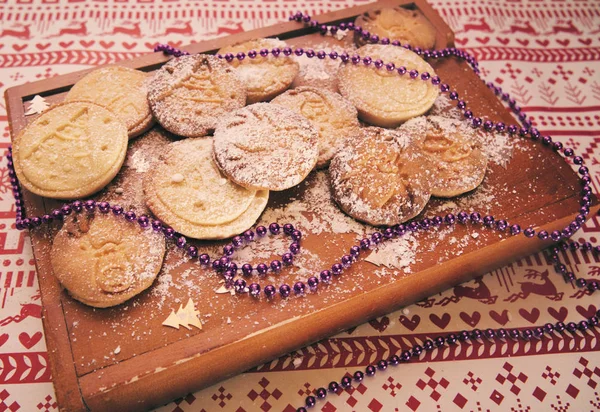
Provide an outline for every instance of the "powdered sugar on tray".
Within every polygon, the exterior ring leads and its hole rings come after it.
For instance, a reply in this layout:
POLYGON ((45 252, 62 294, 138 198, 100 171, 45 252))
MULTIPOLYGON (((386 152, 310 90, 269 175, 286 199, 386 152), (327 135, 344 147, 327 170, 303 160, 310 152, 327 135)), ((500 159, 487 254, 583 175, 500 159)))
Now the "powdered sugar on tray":
POLYGON ((379 246, 374 250, 370 254, 365 260, 377 266, 384 266, 390 269, 395 269, 402 270, 406 273, 411 273, 410 265, 415 263, 415 255, 419 245, 417 240, 412 234, 408 234, 399 238, 389 240, 379 246))

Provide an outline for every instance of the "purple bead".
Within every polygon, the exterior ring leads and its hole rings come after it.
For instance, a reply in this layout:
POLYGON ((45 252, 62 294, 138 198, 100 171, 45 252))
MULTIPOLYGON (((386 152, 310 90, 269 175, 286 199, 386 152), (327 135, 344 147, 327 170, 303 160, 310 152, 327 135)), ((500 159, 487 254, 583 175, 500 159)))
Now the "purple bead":
POLYGON ((257 54, 256 50, 250 50, 247 54, 249 58, 253 59, 256 58, 257 54))
POLYGON ((350 58, 348 54, 349 53, 344 52, 339 55, 341 61, 343 62, 347 62, 350 58))
POLYGON ((256 234, 257 232, 258 236, 265 236, 267 233, 267 231, 266 227, 262 226, 258 226, 256 229, 256 234))
POLYGON ((549 235, 547 231, 543 230, 542 229, 539 233, 538 231, 538 237, 540 240, 544 240, 548 239, 549 235))
POLYGON ((422 354, 423 350, 421 346, 417 345, 416 345, 412 348, 411 352, 411 356, 414 357, 418 357, 422 354))
POLYGON ((554 327, 559 332, 563 332, 566 328, 565 324, 562 322, 557 322, 554 327))
POLYGON ((338 391, 340 385, 337 382, 333 381, 329 383, 328 387, 329 391, 334 392, 334 393, 338 391))
POLYGON ((533 228, 529 227, 530 228, 526 228, 523 232, 524 234, 527 238, 531 238, 535 236, 535 230, 533 228))
POLYGON ((425 72, 421 74, 421 80, 426 81, 430 79, 431 77, 431 75, 427 72, 425 72))
POLYGON ((292 49, 289 47, 284 47, 282 50, 283 54, 286 56, 290 56, 292 53, 292 49))
POLYGON ((258 297, 261 289, 259 284, 255 283, 251 283, 248 288, 249 290, 249 294, 254 297, 258 297))
POLYGON ((469 217, 469 216, 466 212, 462 211, 458 213, 457 218, 459 222, 460 223, 464 224, 468 221, 469 217))
POLYGON ((307 281, 308 287, 313 291, 317 289, 319 282, 318 278, 314 276, 312 276, 307 279, 307 281))
POLYGON ((295 283, 293 289, 295 294, 300 295, 304 294, 306 290, 306 287, 304 283, 300 281, 295 283))
POLYGON ((359 247, 355 245, 350 248, 350 255, 356 258, 360 255, 360 247, 359 247))
POLYGON ((560 232, 557 229, 550 234, 551 239, 554 241, 558 241, 560 240, 562 236, 560 232))
POLYGON ((329 57, 333 60, 336 60, 339 56, 337 52, 336 51, 332 51, 329 53, 329 57))
POLYGON ((380 243, 383 238, 383 236, 380 232, 376 232, 371 235, 371 241, 375 244, 376 244, 380 243))
POLYGON ((348 267, 352 264, 353 258, 352 260, 352 256, 348 255, 344 255, 341 259, 341 260, 343 267, 348 267))
MULTIPOLYGON (((402 352, 400 356, 401 361, 406 362, 408 362, 411 358, 412 356, 410 351, 408 350, 406 350, 402 352)), ((439 337, 442 339, 442 347, 443 345, 443 338, 439 337)))
POLYGON ((498 329, 497 334, 496 332, 497 337, 501 339, 505 339, 506 338, 508 334, 506 330, 502 328, 500 329, 498 329))
POLYGON ((351 62, 354 64, 358 64, 360 61, 360 56, 356 54, 351 57, 351 62))
POLYGON ((518 224, 514 224, 510 226, 510 231, 511 235, 518 235, 520 232, 521 234, 521 228, 518 224))
POLYGON ((458 339, 457 335, 453 334, 449 334, 446 339, 446 342, 450 345, 455 345, 458 339))
POLYGON ((368 250, 370 246, 371 243, 369 239, 365 238, 360 241, 360 245, 361 249, 366 250, 368 250))
POLYGON ((228 62, 229 62, 233 61, 234 57, 235 56, 231 53, 226 53, 224 56, 225 60, 228 62))
POLYGON ((577 165, 579 165, 583 164, 583 158, 580 156, 575 156, 573 159, 573 163, 577 165))
POLYGON ((291 235, 291 237, 294 241, 298 242, 300 241, 302 237, 302 233, 298 230, 294 230, 291 235))
POLYGON ((216 271, 216 272, 220 272, 224 270, 223 269, 219 260, 214 260, 212 263, 212 269, 216 271))
POLYGON ((292 242, 294 243, 291 243, 289 248, 290 252, 294 254, 298 254, 300 250, 300 244, 296 242, 292 242))
POLYGON ((98 208, 101 213, 108 213, 110 209, 110 204, 107 202, 102 202, 98 203, 98 208))
POLYGON ((532 338, 533 334, 533 333, 530 329, 526 329, 522 331, 521 334, 522 339, 526 340, 530 340, 532 338))
POLYGON ((123 208, 121 206, 115 205, 111 208, 113 212, 113 214, 118 216, 122 214, 123 212, 123 208))
POLYGON ((341 379, 341 386, 344 388, 350 387, 351 385, 351 378, 347 376, 346 376, 341 379))
POLYGON ((470 218, 471 222, 477 224, 475 223, 479 223, 481 221, 481 217, 480 213, 476 212, 472 212, 474 213, 471 213, 470 218))
POLYGON ((481 339, 482 335, 482 333, 479 329, 475 329, 471 331, 471 338, 475 340, 480 339, 481 339))
POLYGON ((274 260, 270 263, 270 267, 273 272, 276 273, 280 272, 282 267, 282 263, 278 260, 274 260))
POLYGON ((464 115, 465 119, 472 119, 473 117, 473 112, 469 110, 465 110, 467 111, 464 111, 464 115))
POLYGON ((464 330, 460 332, 459 331, 458 338, 461 342, 465 342, 471 339, 470 334, 468 331, 464 330))
POLYGON ((316 403, 316 398, 313 396, 307 396, 305 402, 306 406, 310 408, 311 407, 313 407, 316 403))
POLYGON ((291 287, 290 286, 286 284, 282 284, 279 289, 279 294, 280 292, 281 297, 286 298, 290 295, 291 291, 291 287))
POLYGON ((488 227, 490 227, 494 225, 494 221, 495 221, 494 217, 490 215, 486 215, 483 219, 483 224, 488 227))
POLYGON ((386 239, 390 239, 394 237, 394 230, 391 228, 389 227, 384 230, 383 234, 386 239))
POLYGON ((431 78, 431 83, 434 85, 439 85, 441 83, 441 79, 437 76, 435 76, 431 78))
POLYGON ((223 269, 228 268, 230 263, 230 259, 227 257, 221 257, 219 260, 219 262, 220 264, 223 269))
POLYGON ((580 321, 578 325, 578 329, 581 331, 587 331, 585 330, 589 329, 589 323, 587 321, 583 320, 581 321, 580 321))
POLYGON ((330 271, 328 270, 322 270, 320 274, 320 278, 323 283, 328 284, 331 280, 332 276, 330 271))
POLYGON ((63 214, 61 210, 55 209, 51 212, 52 217, 56 220, 60 220, 63 218, 63 214))
POLYGON ((53 218, 52 216, 48 214, 44 214, 41 219, 42 222, 46 224, 48 224, 52 222, 53 218))
POLYGON ((493 339, 496 335, 494 330, 490 328, 489 328, 484 331, 484 336, 489 339, 493 339))
MULTIPOLYGON (((269 53, 268 49, 264 48, 260 50, 259 53, 262 57, 267 57, 269 53)), ((285 49, 284 52, 285 54, 285 49)))
POLYGON ((363 63, 365 66, 369 66, 372 62, 372 59, 371 58, 367 56, 362 59, 363 63))
POLYGON ((282 260, 283 264, 290 266, 293 262, 293 254, 291 253, 286 253, 282 255, 282 260))
POLYGON ((375 34, 374 34, 370 36, 370 41, 373 43, 378 43, 379 41, 379 36, 375 34))
POLYGON ((240 248, 244 243, 244 239, 240 236, 235 236, 232 240, 232 244, 233 248, 240 248))
POLYGON ((267 298, 271 298, 275 295, 276 291, 276 288, 272 285, 268 285, 264 287, 264 292, 267 298))
POLYGON ((192 258, 194 258, 198 256, 198 249, 196 246, 190 245, 187 248, 187 254, 192 258))
POLYGON ((131 222, 135 220, 136 220, 136 214, 132 211, 127 211, 124 216, 127 221, 131 222))
POLYGON ((42 223, 42 221, 40 217, 35 216, 30 219, 31 224, 35 227, 37 227, 41 225, 42 223))
POLYGON ((182 236, 181 236, 177 238, 176 242, 176 246, 179 248, 184 248, 186 244, 186 238, 182 236))
POLYGON ((226 256, 232 256, 235 251, 234 247, 232 245, 228 244, 229 245, 225 245, 223 249, 223 254, 226 256))
POLYGON ((266 274, 268 270, 268 266, 264 263, 259 263, 256 268, 258 274, 260 275, 264 275, 266 274))
POLYGON ((94 211, 96 206, 96 202, 93 200, 86 200, 84 204, 85 209, 89 212, 93 212, 94 211))
POLYGON ((498 220, 496 223, 496 228, 500 231, 505 231, 508 226, 508 222, 505 220, 498 220))
POLYGON ((387 369, 388 365, 388 362, 385 360, 380 360, 377 364, 377 368, 382 371, 387 369))
POLYGON ((432 221, 428 218, 423 218, 419 223, 420 227, 425 230, 429 229, 431 226, 432 221))
POLYGON ((77 200, 77 201, 72 202, 71 207, 72 205, 73 210, 78 213, 82 211, 83 209, 83 204, 81 201, 77 200))
POLYGON ((402 75, 406 74, 407 70, 406 67, 402 66, 398 67, 397 70, 398 74, 402 75))
POLYGON ((537 327, 533 329, 533 336, 537 338, 541 338, 544 334, 544 329, 541 327, 537 327))
POLYGON ((477 128, 481 126, 482 124, 482 119, 479 117, 477 117, 472 119, 472 124, 473 128, 477 128))
MULTIPOLYGON (((402 361, 398 355, 392 355, 388 360, 389 365, 396 366, 402 361)), ((429 339, 430 344, 433 346, 433 344, 429 339)))
POLYGON ((334 263, 336 264, 332 265, 331 272, 335 275, 340 275, 342 272, 343 268, 342 264, 338 263, 334 263))
POLYGON ((252 274, 253 268, 251 264, 246 263, 242 265, 241 270, 243 275, 246 276, 251 276, 252 274))
POLYGON ((204 253, 199 256, 199 262, 203 265, 208 265, 210 262, 210 258, 208 254, 204 253))
POLYGON ((269 232, 274 235, 276 235, 280 233, 280 225, 277 223, 271 223, 269 226, 269 232))
POLYGON ((310 49, 308 49, 309 50, 306 50, 305 54, 308 58, 312 58, 316 55, 315 54, 314 50, 310 49))
POLYGON ((376 371, 376 367, 373 365, 368 365, 365 370, 366 375, 370 377, 375 375, 376 371))
POLYGON ((327 391, 325 388, 321 387, 322 388, 318 388, 315 393, 316 393, 317 398, 322 399, 324 399, 327 395, 327 391))
POLYGON ((246 56, 247 55, 243 52, 239 52, 236 54, 236 58, 240 61, 244 60, 244 59, 246 56))
POLYGON ((511 338, 515 340, 519 338, 520 336, 520 331, 517 329, 511 329, 508 333, 510 337, 511 338))
POLYGON ((455 216, 452 214, 450 213, 446 215, 444 219, 445 223, 449 225, 454 224, 456 220, 455 216))
POLYGON ((417 70, 413 69, 409 72, 410 77, 414 79, 418 77, 419 73, 417 70))
POLYGON ((395 70, 395 64, 391 62, 386 64, 386 69, 390 72, 395 70))
POLYGON ((243 279, 242 279, 239 278, 234 281, 234 287, 236 292, 239 293, 244 293, 245 291, 246 285, 246 281, 243 279))
POLYGON ((444 93, 448 92, 450 88, 448 84, 441 84, 440 86, 440 90, 444 93))
POLYGON ((284 233, 288 235, 291 235, 294 230, 294 226, 292 224, 286 223, 285 225, 284 223, 283 229, 284 233))

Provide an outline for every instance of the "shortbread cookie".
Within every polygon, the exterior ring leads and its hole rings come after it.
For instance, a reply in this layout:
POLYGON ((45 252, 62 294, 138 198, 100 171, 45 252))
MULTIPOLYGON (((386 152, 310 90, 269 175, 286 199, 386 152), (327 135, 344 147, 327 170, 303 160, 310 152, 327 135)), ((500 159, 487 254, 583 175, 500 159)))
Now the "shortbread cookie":
MULTIPOLYGON (((401 7, 396 7, 368 11, 364 14, 357 17, 354 24, 361 27, 372 35, 376 35, 380 38, 387 38, 391 41, 396 40, 400 41, 402 45, 407 44, 413 47, 419 47, 423 49, 431 49, 435 46, 436 29, 425 17, 419 10, 412 10, 401 7)), ((357 30, 355 33, 355 40, 360 47, 368 42, 366 41, 357 30)))
POLYGON ((439 94, 439 89, 430 82, 410 78, 408 71, 414 69, 420 73, 427 72, 432 76, 436 76, 433 68, 416 54, 403 48, 389 45, 366 45, 356 51, 362 57, 370 57, 374 60, 381 59, 385 63, 394 63, 396 67, 405 66, 408 72, 404 75, 400 75, 395 71, 389 71, 384 67, 379 69, 349 62, 342 65, 339 71, 339 92, 358 108, 359 117, 367 123, 384 127, 396 127, 406 120, 424 113, 432 106, 439 94))
POLYGON ((321 90, 311 87, 301 87, 287 91, 274 99, 271 103, 286 107, 306 117, 319 132, 319 155, 316 168, 326 167, 336 152, 344 146, 346 139, 359 134, 359 125, 356 109, 345 99, 339 94, 326 90, 321 90))
POLYGON ((231 66, 235 68, 235 72, 247 88, 246 104, 250 104, 269 100, 286 90, 292 83, 299 71, 299 64, 291 57, 280 54, 277 58, 270 54, 264 58, 259 52, 263 49, 271 50, 276 47, 281 50, 287 46, 282 40, 270 39, 258 39, 223 48, 218 52, 223 56, 229 52, 235 56, 242 51, 247 56, 241 61, 236 58, 231 61, 231 66), (247 53, 252 50, 258 53, 254 58, 250 58, 247 53))
POLYGON ((110 214, 99 214, 92 215, 77 215, 68 217, 63 226, 54 239, 51 252, 51 262, 54 274, 60 282, 69 292, 72 297, 86 305, 102 308, 121 304, 151 286, 161 268, 165 253, 165 242, 163 237, 154 233, 150 230, 143 230, 135 223, 128 223, 123 219, 110 214))
POLYGON ((96 192, 108 184, 118 172, 122 165, 126 155, 128 136, 126 127, 112 112, 91 102, 70 102, 58 105, 45 112, 19 133, 14 142, 14 166, 21 184, 28 190, 41 196, 64 199, 84 197, 96 192))
POLYGON ((113 112, 125 123, 130 138, 135 137, 146 131, 152 126, 153 118, 147 99, 146 83, 149 78, 148 73, 120 66, 113 66, 94 70, 82 78, 74 85, 66 96, 65 101, 90 101, 107 108, 113 112))
POLYGON ((182 234, 199 239, 211 239, 226 238, 242 232, 250 227, 260 215, 268 200, 268 192, 245 189, 223 176, 212 160, 212 139, 188 139, 169 144, 164 153, 144 177, 144 190, 147 204, 154 214, 182 234))
POLYGON ((341 63, 340 57, 333 59, 329 57, 330 53, 334 52, 339 55, 345 52, 352 54, 356 48, 355 43, 346 41, 344 45, 335 44, 333 38, 325 37, 323 43, 315 46, 315 53, 322 51, 328 55, 321 59, 316 55, 310 59, 306 54, 296 58, 300 66, 299 72, 292 83, 291 88, 295 88, 307 86, 330 90, 334 92, 338 92, 338 84, 337 73, 341 63))
POLYGON ((477 135, 477 131, 458 120, 435 116, 414 118, 398 129, 402 138, 411 137, 418 148, 430 159, 432 178, 432 195, 440 197, 453 197, 475 189, 484 179, 488 160, 481 150, 481 142, 477 135))
POLYGON ((219 168, 234 182, 249 189, 281 191, 294 186, 303 181, 316 164, 319 152, 318 143, 318 133, 307 119, 289 109, 275 104, 259 103, 238 110, 220 122, 215 132, 214 147, 214 158, 219 168))
POLYGON ((404 222, 418 215, 426 205, 430 197, 430 178, 427 171, 427 161, 419 151, 412 148, 410 140, 400 139, 396 131, 374 127, 362 128, 363 134, 349 141, 347 146, 338 152, 331 162, 330 175, 333 197, 344 212, 356 219, 374 225, 392 225, 404 222))
POLYGON ((246 101, 246 88, 229 64, 211 55, 197 54, 177 58, 170 61, 157 70, 151 79, 148 88, 148 100, 151 108, 158 122, 167 130, 178 135, 189 137, 197 137, 204 136, 212 132, 219 118, 238 108, 243 107, 246 101))

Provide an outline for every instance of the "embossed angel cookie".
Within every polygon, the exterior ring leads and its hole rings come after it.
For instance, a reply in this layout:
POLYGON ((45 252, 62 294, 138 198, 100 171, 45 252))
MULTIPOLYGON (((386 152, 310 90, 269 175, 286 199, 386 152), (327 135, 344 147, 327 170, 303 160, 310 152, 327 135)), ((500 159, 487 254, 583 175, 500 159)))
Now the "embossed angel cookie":
POLYGON ((287 46, 282 40, 270 39, 258 39, 222 48, 218 53, 224 56, 228 54, 235 56, 242 51, 247 56, 241 61, 235 58, 230 63, 246 87, 247 91, 247 104, 270 100, 287 89, 292 83, 299 71, 299 65, 293 58, 280 54, 277 58, 270 54, 264 56, 259 52, 264 49, 271 50, 275 48, 281 50, 287 46), (257 54, 248 55, 252 50, 257 54))
POLYGON ((419 214, 428 202, 430 195, 429 177, 426 170, 426 160, 420 152, 411 148, 410 140, 400 139, 396 131, 373 127, 362 128, 363 135, 349 141, 348 145, 337 153, 330 165, 330 175, 333 197, 343 211, 358 220, 374 225, 392 225, 404 222, 419 214))
POLYGON ((178 135, 189 137, 197 137, 204 136, 212 132, 219 118, 238 108, 243 107, 246 101, 246 89, 242 82, 229 64, 211 55, 198 54, 189 56, 183 56, 170 61, 157 70, 149 83, 148 90, 148 102, 158 122, 167 130, 178 135))
POLYGON ((99 213, 95 215, 78 215, 68 217, 63 226, 54 239, 51 252, 51 262, 54 274, 60 282, 69 292, 72 297, 87 305, 102 308, 121 304, 151 286, 161 268, 165 252, 165 239, 151 231, 141 229, 138 225, 112 215, 99 213))
POLYGON ((477 131, 460 121, 437 116, 428 116, 413 119, 407 122, 397 130, 402 138, 412 138, 415 144, 430 160, 432 177, 432 195, 440 197, 453 197, 475 189, 484 179, 487 166, 487 159, 481 150, 481 143, 477 136, 477 131))
POLYGON ((90 102, 71 102, 56 106, 45 112, 19 133, 14 142, 13 153, 15 169, 21 184, 28 190, 38 195, 52 198, 67 199, 87 196, 96 192, 108 184, 120 170, 125 158, 128 140, 127 130, 124 124, 109 110, 90 102))
POLYGON ((312 87, 300 87, 287 91, 274 99, 271 103, 286 107, 306 117, 319 132, 319 156, 316 167, 326 167, 337 151, 343 147, 346 139, 359 134, 359 124, 356 110, 350 103, 337 93, 312 87))
POLYGON ((94 70, 82 78, 74 85, 66 96, 65 101, 90 101, 107 108, 113 112, 125 123, 130 138, 138 136, 151 127, 153 123, 153 117, 147 99, 146 83, 149 77, 147 73, 124 67, 114 66, 94 70))
POLYGON ((303 181, 316 164, 319 152, 318 143, 319 139, 317 131, 306 118, 280 105, 264 103, 258 103, 238 110, 218 124, 214 137, 214 158, 219 168, 233 181, 242 186, 252 189, 280 191, 294 186, 303 181))
MULTIPOLYGON (((423 49, 430 49, 434 47, 435 41, 436 29, 419 10, 413 10, 399 7, 368 11, 357 17, 354 24, 373 35, 377 35, 380 39, 387 38, 391 41, 396 40, 400 41, 403 45, 408 44, 414 47, 419 47, 423 49)), ((355 34, 355 40, 359 46, 366 44, 367 40, 357 31, 355 34)))
POLYGON ((155 215, 181 233, 187 236, 200 239, 220 239, 230 237, 243 232, 253 225, 264 209, 268 200, 268 191, 259 191, 246 189, 234 183, 222 175, 212 159, 212 139, 187 139, 169 144, 163 154, 144 177, 144 190, 147 205, 155 215))
MULTIPOLYGON (((439 93, 439 89, 430 82, 410 78, 408 72, 404 75, 400 75, 395 71, 388 71, 385 66, 379 69, 374 68, 372 64, 366 68, 362 63, 354 64, 350 61, 341 66, 338 73, 340 93, 345 97, 357 108, 360 118, 366 122, 375 125, 385 127, 394 127, 411 118, 425 113, 434 103, 439 93)), ((380 59, 385 63, 394 63, 396 68, 403 66, 409 71, 414 69, 421 73, 427 72, 432 76, 436 76, 433 68, 416 54, 403 48, 389 45, 367 45, 357 49, 357 54, 363 58, 368 56, 374 60, 380 59)))

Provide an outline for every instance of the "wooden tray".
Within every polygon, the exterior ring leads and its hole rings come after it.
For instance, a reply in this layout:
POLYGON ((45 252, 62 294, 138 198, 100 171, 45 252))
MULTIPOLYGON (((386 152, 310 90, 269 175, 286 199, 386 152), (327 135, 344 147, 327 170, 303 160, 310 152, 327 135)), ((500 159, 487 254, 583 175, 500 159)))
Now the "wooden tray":
MULTIPOLYGON (((419 253, 408 274, 399 271, 392 275, 379 276, 377 267, 365 261, 358 263, 327 287, 301 298, 291 297, 286 302, 276 298, 272 302, 213 292, 220 286, 218 277, 181 258, 180 252, 170 244, 165 264, 174 283, 166 298, 154 292, 158 285, 120 307, 103 310, 89 308, 71 299, 62 289, 52 273, 48 254, 53 233, 34 231, 31 236, 44 308, 43 322, 55 389, 60 407, 65 410, 140 410, 159 405, 184 394, 206 386, 335 333, 387 313, 545 247, 547 243, 519 236, 511 237, 478 227, 458 226, 442 240, 438 234, 418 234, 419 253), (204 323, 203 330, 177 330, 160 326, 171 310, 186 302, 189 296, 196 302, 204 323), (456 239, 470 240, 458 247, 456 239), (182 288, 186 280, 195 286, 182 288)), ((494 201, 487 207, 494 216, 527 225, 556 229, 564 227, 578 211, 579 182, 576 175, 560 157, 541 145, 523 141, 506 169, 492 166, 483 186, 496 191, 494 201)), ((510 114, 468 67, 455 59, 445 59, 433 64, 439 76, 459 92, 476 114, 507 122, 513 121, 510 114)), ((87 70, 7 89, 6 96, 11 132, 14 137, 31 119, 24 116, 24 103, 39 93, 50 102, 60 102, 66 92, 87 70)), ((186 48, 189 52, 213 52, 222 46, 259 37, 277 36, 294 45, 308 46, 336 40, 311 33, 294 21, 192 45, 186 48)), ((453 34, 437 13, 425 1, 385 0, 380 2, 316 16, 323 23, 350 21, 363 12, 385 6, 405 5, 419 8, 437 29, 436 49, 453 45, 453 34)), ((319 257, 321 270, 329 266, 355 242, 355 234, 306 233, 303 248, 319 257)), ((153 53, 118 64, 147 71, 153 70, 169 59, 161 53, 153 53)), ((316 177, 312 175, 308 182, 288 191, 272 195, 269 208, 285 205, 290 197, 302 198, 316 177)), ((41 215, 58 204, 25 192, 26 215, 41 215)), ((116 179, 121 183, 135 185, 137 181, 126 167, 116 179)), ((284 272, 273 284, 294 282, 294 275, 284 272)), ((443 206, 444 202, 433 200, 424 215, 443 206)), ((138 138, 131 150, 146 150, 138 138)), ((479 189, 461 200, 465 202, 485 189, 479 189)), ((211 248, 207 242, 197 242, 201 249, 211 248)), ((165 280, 166 268, 159 278, 165 280)), ((315 216, 305 212, 307 220, 315 216)))

